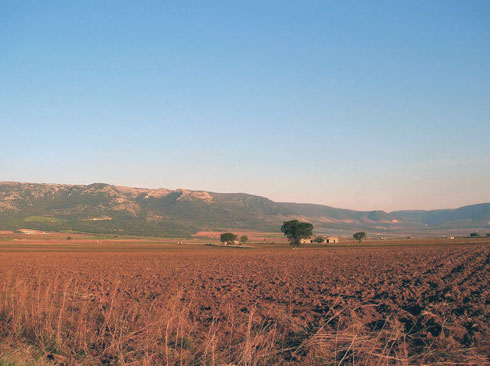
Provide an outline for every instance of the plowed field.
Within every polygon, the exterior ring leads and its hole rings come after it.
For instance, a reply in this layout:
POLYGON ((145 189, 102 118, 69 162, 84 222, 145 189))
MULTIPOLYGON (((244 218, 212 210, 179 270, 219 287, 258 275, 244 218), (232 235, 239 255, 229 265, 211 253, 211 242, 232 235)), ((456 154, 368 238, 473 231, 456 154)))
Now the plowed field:
POLYGON ((89 365, 255 365, 287 364, 302 365, 342 364, 357 365, 468 364, 481 365, 487 363, 490 350, 490 288, 489 284, 490 244, 480 243, 468 245, 363 248, 273 249, 247 250, 212 248, 202 248, 120 252, 0 252, 0 359, 17 358, 40 364, 89 365))

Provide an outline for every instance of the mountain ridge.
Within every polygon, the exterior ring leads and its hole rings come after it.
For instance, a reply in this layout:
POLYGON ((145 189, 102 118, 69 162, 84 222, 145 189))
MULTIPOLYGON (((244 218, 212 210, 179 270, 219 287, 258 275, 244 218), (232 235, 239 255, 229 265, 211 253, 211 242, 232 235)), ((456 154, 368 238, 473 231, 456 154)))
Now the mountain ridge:
POLYGON ((342 234, 357 230, 383 234, 398 233, 428 233, 438 231, 490 230, 490 203, 483 203, 451 209, 425 210, 401 210, 386 212, 381 210, 359 211, 309 203, 275 202, 265 197, 243 193, 220 193, 201 190, 129 187, 100 183, 81 185, 46 183, 0 182, 0 230, 27 228, 42 230, 74 230, 87 232, 166 236, 187 236, 199 231, 208 230, 244 229, 260 231, 278 231, 282 222, 294 218, 311 221, 318 233, 342 234))

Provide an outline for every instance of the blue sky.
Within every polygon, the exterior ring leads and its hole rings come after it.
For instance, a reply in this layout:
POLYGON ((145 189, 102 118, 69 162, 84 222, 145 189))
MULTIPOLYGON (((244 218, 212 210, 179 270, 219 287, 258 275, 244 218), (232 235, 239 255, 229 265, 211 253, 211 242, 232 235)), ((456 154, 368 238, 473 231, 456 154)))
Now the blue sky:
POLYGON ((244 192, 262 195, 278 201, 312 202, 353 209, 423 209, 453 207, 490 200, 490 2, 486 1, 185 1, 80 1, 4 1, 0 3, 0 123, 2 138, 0 145, 0 180, 38 182, 75 183, 103 182, 131 186, 201 189, 220 192, 244 192))

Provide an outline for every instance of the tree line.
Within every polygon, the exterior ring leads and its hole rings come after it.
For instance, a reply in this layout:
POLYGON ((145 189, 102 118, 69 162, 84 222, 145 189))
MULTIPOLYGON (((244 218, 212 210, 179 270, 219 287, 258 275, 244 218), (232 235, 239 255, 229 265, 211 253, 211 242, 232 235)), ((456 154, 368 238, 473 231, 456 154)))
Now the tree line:
MULTIPOLYGON (((281 227, 281 232, 285 235, 289 242, 293 247, 298 247, 303 239, 310 239, 313 234, 313 224, 306 222, 301 222, 297 220, 291 220, 283 223, 281 227)), ((248 237, 245 235, 241 236, 238 241, 238 236, 230 232, 220 234, 220 239, 221 243, 229 245, 236 244, 243 244, 248 241, 248 237)), ((367 237, 365 232, 355 232, 352 237, 360 242, 367 237)), ((313 241, 317 243, 321 243, 324 242, 324 238, 318 235, 313 241)))

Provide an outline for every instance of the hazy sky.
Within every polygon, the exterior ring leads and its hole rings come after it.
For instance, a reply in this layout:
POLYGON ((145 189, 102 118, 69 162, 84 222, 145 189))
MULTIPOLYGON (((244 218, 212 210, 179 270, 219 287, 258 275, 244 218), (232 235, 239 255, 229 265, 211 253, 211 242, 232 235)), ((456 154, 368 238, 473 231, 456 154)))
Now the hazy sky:
POLYGON ((277 201, 312 202, 353 209, 420 209, 455 207, 478 202, 490 202, 490 1, 181 1, 14 1, 0 1, 0 180, 36 182, 77 183, 104 182, 130 186, 202 189, 220 192, 244 192, 266 196, 277 201))

